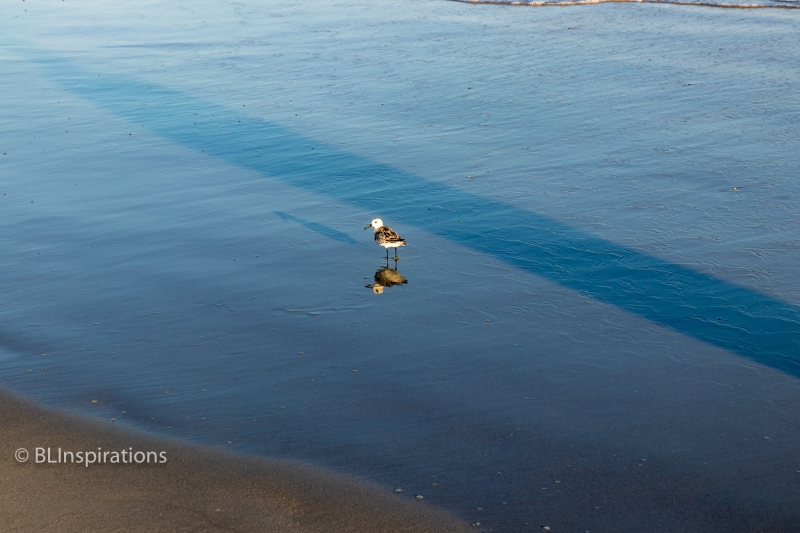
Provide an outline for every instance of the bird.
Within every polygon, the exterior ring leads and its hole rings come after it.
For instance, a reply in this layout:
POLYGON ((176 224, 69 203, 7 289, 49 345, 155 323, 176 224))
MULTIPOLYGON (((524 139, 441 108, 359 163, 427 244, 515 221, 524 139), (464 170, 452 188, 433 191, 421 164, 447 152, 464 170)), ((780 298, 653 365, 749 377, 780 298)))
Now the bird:
POLYGON ((385 247, 388 261, 388 248, 395 248, 395 253, 394 260, 398 261, 397 251, 397 247, 402 246, 406 246, 406 241, 399 236, 394 230, 384 225, 382 220, 380 218, 376 218, 364 228, 365 230, 371 227, 374 227, 374 239, 378 245, 385 247))

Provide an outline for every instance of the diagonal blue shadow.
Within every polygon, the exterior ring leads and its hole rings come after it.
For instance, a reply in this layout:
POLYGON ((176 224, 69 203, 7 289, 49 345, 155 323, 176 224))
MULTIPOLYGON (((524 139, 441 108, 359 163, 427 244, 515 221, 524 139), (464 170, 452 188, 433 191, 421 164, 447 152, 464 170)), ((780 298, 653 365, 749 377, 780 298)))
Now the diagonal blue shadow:
POLYGON ((800 378, 800 308, 787 303, 692 270, 614 244, 582 232, 547 217, 442 185, 354 154, 316 142, 277 124, 253 118, 167 88, 128 78, 88 72, 62 59, 39 60, 46 73, 72 92, 169 139, 249 169, 375 213, 385 213, 457 243, 574 290, 766 365, 800 378))
POLYGON ((317 223, 296 217, 292 215, 278 211, 273 212, 285 221, 293 221, 303 226, 312 231, 319 233, 329 239, 336 240, 350 244, 357 244, 357 241, 345 233, 333 228, 317 223))

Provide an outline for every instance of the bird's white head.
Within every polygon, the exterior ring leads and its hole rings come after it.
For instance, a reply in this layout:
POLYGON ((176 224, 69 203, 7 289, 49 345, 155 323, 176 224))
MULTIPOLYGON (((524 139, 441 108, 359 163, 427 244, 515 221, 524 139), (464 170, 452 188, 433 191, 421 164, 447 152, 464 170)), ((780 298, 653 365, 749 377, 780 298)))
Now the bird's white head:
POLYGON ((380 218, 375 218, 371 223, 364 228, 365 229, 369 228, 370 227, 378 228, 384 225, 380 218))

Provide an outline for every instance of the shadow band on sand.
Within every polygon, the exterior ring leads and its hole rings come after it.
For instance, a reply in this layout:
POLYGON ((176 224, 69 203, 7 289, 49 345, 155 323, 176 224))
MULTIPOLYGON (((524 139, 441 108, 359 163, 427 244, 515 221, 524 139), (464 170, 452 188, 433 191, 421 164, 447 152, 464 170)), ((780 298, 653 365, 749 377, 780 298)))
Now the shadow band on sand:
POLYGON ((358 242, 347 234, 336 229, 304 219, 279 211, 272 211, 274 213, 286 222, 295 222, 305 227, 310 230, 320 234, 329 239, 335 240, 351 244, 357 244, 358 242))
POLYGON ((424 230, 591 297, 760 363, 800 378, 800 308, 749 289, 710 276, 609 242, 537 213, 458 190, 310 139, 281 125, 258 119, 165 87, 122 76, 87 71, 68 60, 46 56, 47 52, 29 51, 44 73, 70 92, 174 142, 272 178, 354 206, 424 230))

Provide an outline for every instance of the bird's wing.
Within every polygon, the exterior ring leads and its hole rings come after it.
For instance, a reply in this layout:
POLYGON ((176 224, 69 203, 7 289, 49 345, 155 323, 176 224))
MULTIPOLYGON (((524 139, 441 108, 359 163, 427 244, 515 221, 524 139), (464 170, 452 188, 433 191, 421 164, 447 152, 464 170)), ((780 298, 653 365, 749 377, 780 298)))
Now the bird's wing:
POLYGON ((393 229, 383 226, 376 231, 375 236, 376 241, 380 243, 384 243, 405 242, 393 229))

